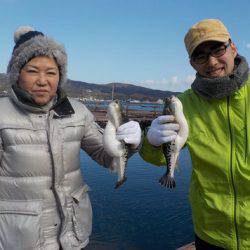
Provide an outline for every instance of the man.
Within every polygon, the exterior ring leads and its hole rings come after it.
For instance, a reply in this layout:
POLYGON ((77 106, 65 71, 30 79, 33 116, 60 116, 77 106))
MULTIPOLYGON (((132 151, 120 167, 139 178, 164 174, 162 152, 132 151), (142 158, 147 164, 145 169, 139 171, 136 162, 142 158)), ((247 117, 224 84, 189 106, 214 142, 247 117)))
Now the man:
MULTIPOLYGON (((248 65, 244 57, 239 55, 228 31, 221 21, 213 19, 207 19, 199 22, 190 28, 185 37, 185 44, 190 59, 190 63, 197 73, 191 88, 178 96, 182 102, 185 116, 189 126, 189 136, 186 143, 190 153, 193 167, 189 193, 196 240, 196 249, 250 249, 250 122, 249 118, 250 110, 250 80, 248 76, 248 65)), ((140 153, 143 159, 155 165, 164 165, 165 161, 162 151, 161 144, 175 139, 178 129, 178 124, 173 124, 173 116, 160 116, 153 121, 144 140, 140 153)))

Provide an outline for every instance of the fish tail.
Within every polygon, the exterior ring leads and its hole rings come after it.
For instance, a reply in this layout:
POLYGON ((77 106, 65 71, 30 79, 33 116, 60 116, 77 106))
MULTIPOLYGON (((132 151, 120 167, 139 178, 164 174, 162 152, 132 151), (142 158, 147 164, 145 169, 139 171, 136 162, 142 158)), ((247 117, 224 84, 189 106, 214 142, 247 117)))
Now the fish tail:
POLYGON ((125 175, 122 179, 116 182, 115 189, 119 188, 127 179, 127 178, 125 175))
POLYGON ((176 187, 176 183, 173 174, 172 176, 169 174, 165 174, 160 178, 159 182, 162 186, 172 189, 176 187))
POLYGON ((174 177, 170 177, 170 175, 167 179, 167 183, 166 187, 171 189, 176 187, 176 183, 174 177))

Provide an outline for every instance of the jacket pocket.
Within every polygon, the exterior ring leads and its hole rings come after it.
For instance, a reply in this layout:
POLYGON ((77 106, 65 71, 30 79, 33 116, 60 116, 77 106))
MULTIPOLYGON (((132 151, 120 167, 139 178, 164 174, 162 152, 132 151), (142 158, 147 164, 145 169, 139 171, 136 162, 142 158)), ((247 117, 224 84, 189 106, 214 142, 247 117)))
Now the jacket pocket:
POLYGON ((87 192, 89 189, 87 185, 85 185, 76 191, 71 194, 72 198, 73 210, 72 220, 73 228, 75 235, 80 243, 88 243, 88 239, 91 233, 92 229, 92 209, 88 194, 87 192))
POLYGON ((44 240, 40 226, 40 220, 42 205, 40 200, 38 201, 0 201, 0 248, 6 250, 28 250, 39 249, 44 241, 44 240))

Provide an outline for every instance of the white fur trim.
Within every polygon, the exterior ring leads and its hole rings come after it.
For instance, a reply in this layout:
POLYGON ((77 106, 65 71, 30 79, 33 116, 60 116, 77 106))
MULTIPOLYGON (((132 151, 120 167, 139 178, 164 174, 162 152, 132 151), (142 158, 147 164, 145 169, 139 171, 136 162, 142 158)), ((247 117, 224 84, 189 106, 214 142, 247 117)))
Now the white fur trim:
POLYGON ((14 33, 14 40, 16 44, 17 42, 20 38, 21 36, 30 31, 34 31, 36 30, 32 27, 28 26, 20 26, 14 33))

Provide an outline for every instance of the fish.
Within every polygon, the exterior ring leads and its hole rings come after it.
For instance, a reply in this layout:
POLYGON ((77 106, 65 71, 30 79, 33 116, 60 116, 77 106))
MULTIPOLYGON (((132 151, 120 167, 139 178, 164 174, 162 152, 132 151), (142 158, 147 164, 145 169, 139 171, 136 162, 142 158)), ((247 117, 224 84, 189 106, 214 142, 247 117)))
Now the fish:
POLYGON ((103 142, 104 150, 113 158, 110 167, 111 171, 116 172, 118 176, 118 179, 115 186, 115 189, 119 188, 127 179, 125 175, 125 169, 127 164, 128 158, 128 147, 124 141, 120 141, 116 139, 116 134, 118 127, 127 121, 127 119, 122 111, 122 106, 119 100, 113 100, 108 106, 107 111, 107 115, 108 121, 104 130, 103 135, 103 142))
POLYGON ((174 177, 174 172, 178 162, 178 159, 180 151, 185 144, 188 137, 188 130, 189 132, 188 124, 184 115, 183 111, 183 107, 181 101, 175 96, 171 96, 165 99, 165 103, 163 111, 163 115, 172 115, 176 118, 174 122, 178 123, 180 127, 175 140, 173 141, 162 144, 163 153, 165 157, 167 165, 167 170, 165 174, 160 178, 159 182, 161 185, 171 189, 176 187, 176 183, 174 177))

